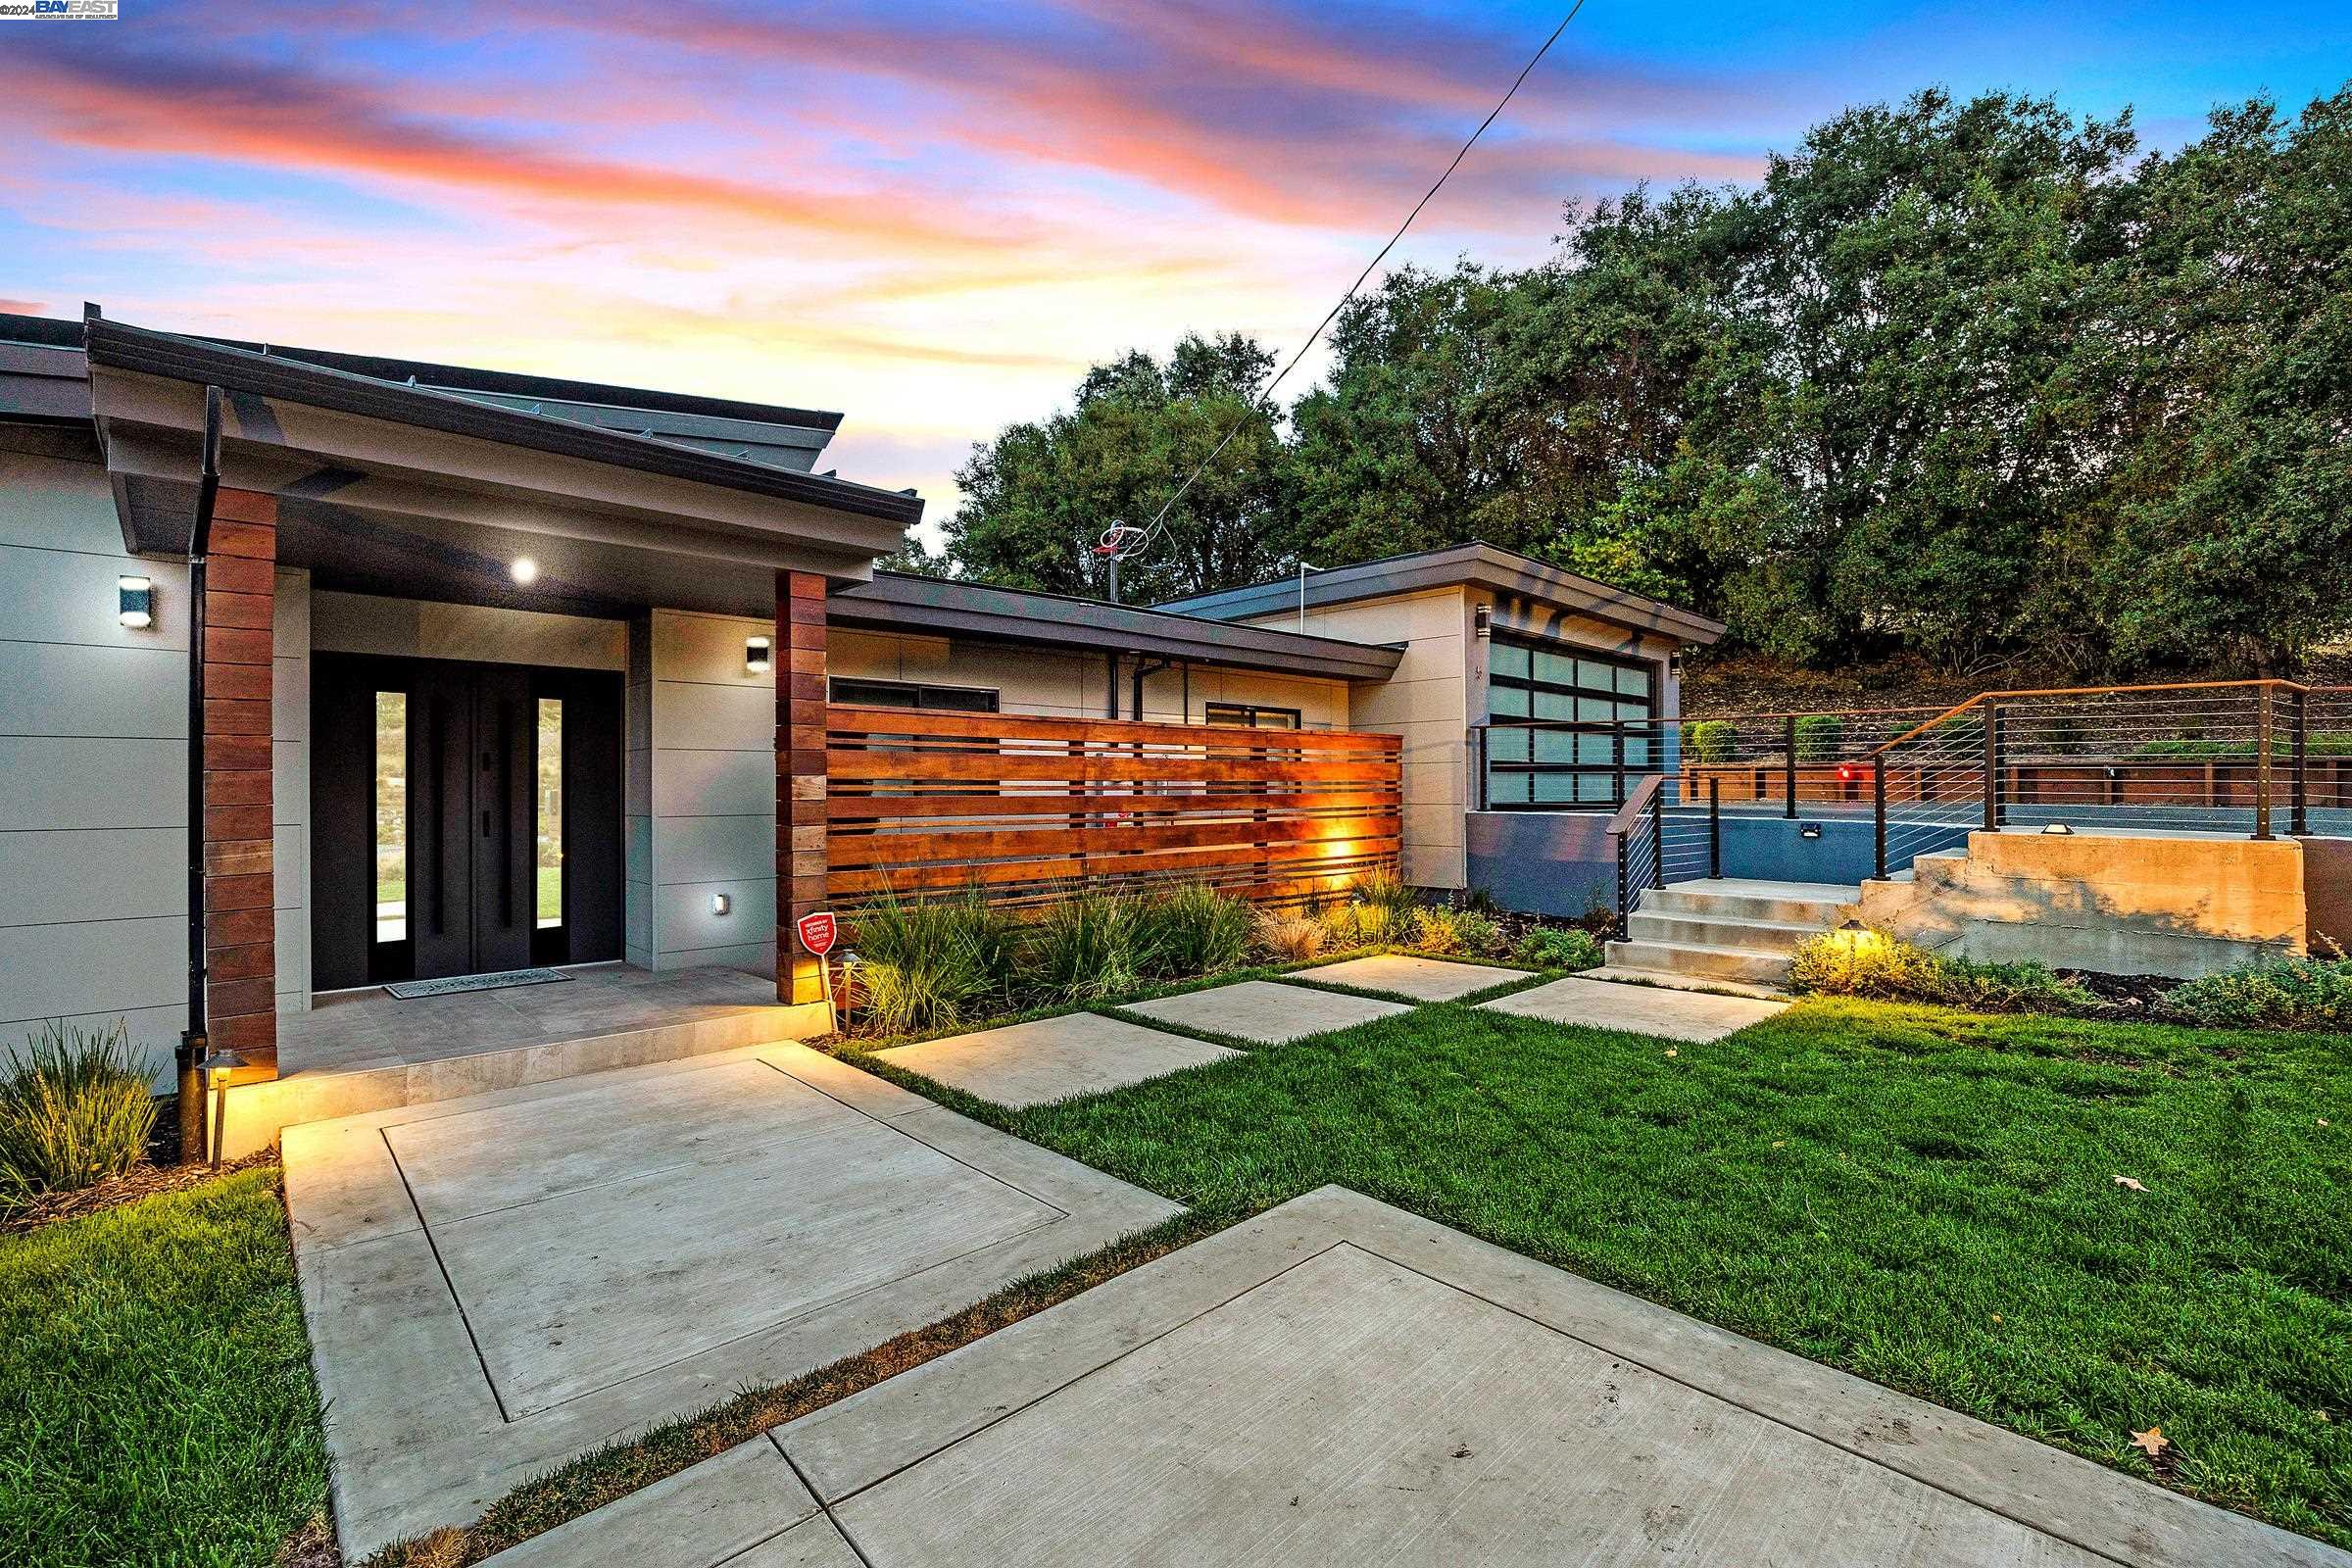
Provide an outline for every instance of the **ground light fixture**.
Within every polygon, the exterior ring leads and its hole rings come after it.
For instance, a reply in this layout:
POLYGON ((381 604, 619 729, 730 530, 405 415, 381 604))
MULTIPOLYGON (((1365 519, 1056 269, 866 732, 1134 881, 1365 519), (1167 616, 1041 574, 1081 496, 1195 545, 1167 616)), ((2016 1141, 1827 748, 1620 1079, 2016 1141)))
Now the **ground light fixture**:
POLYGON ((119 623, 125 628, 146 629, 154 624, 154 590, 151 578, 141 575, 122 575, 118 577, 119 623))
POLYGON ((245 1059, 232 1050, 208 1053, 203 1064, 205 1081, 214 1102, 210 1155, 210 1163, 218 1167, 221 1160, 224 1138, 225 1103, 229 1074, 246 1065, 245 1059))
POLYGON ((2040 830, 2042 834, 2054 836, 2073 836, 2074 830, 2070 825, 2062 821, 2053 821, 2044 825, 2040 830))
POLYGON ((526 556, 517 558, 511 563, 509 570, 512 577, 518 585, 528 586, 535 582, 539 574, 539 566, 533 558, 526 556))
POLYGON ((772 668, 772 640, 766 636, 751 636, 746 639, 745 664, 748 672, 758 674, 768 673, 772 668))

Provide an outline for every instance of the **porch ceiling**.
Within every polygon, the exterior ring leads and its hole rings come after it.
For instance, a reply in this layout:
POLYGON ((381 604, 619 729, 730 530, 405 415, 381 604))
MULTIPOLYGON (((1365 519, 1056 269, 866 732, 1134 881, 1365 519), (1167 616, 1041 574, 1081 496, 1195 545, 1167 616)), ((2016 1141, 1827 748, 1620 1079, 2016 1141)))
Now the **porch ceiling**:
POLYGON ((223 387, 222 484, 279 497, 279 563, 310 569, 319 587, 575 612, 649 605, 758 615, 772 612, 776 570, 815 571, 838 581, 860 581, 921 514, 920 499, 265 355, 93 319, 88 342, 92 400, 127 546, 135 553, 182 553, 193 509, 207 384, 223 387), (508 565, 527 554, 542 569, 530 590, 513 583, 508 565))

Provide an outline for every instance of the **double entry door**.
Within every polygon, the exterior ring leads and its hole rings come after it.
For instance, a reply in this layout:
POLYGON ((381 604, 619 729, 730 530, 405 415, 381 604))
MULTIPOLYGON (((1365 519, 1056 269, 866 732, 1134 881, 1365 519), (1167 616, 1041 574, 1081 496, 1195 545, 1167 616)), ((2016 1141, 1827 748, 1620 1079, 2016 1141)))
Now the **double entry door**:
POLYGON ((620 678, 617 674, 501 664, 320 654, 312 669, 313 988, 319 990, 620 956, 620 678))

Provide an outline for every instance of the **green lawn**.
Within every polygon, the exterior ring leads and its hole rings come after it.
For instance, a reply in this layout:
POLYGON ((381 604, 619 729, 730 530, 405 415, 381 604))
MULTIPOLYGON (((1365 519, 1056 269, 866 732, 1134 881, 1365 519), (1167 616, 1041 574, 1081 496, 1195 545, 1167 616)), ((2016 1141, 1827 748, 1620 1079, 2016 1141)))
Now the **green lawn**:
POLYGON ((1019 1134, 1223 1218, 1240 1216, 1335 1182, 1714 1322, 2145 1476, 2130 1433, 2159 1424, 2176 1445, 2163 1479, 2293 1529, 2352 1546, 2352 1040, 1987 1017, 1859 1003, 1812 1003, 1718 1045, 1692 1047, 1441 1005, 1065 1106, 991 1115, 1019 1134))
POLYGON ((325 1505, 327 1468, 275 1168, 260 1168, 0 1241, 0 1560, 17 1568, 80 1568, 91 1565, 269 1565, 284 1539, 325 1505))

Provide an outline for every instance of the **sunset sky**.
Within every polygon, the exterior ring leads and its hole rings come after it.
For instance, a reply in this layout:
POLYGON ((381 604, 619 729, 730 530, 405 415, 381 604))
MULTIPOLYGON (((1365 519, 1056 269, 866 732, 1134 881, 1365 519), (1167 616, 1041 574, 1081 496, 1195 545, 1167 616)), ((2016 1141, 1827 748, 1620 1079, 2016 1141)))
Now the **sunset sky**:
MULTIPOLYGON (((828 458, 849 478, 921 488, 935 522, 954 506, 953 468, 1004 421, 1050 413, 1088 364, 1193 329, 1247 329, 1286 353, 1318 318, 1557 20, 1561 6, 1509 0, 1397 6, 1185 0, 753 5, 746 0, 521 0, 499 6, 123 3, 120 24, 0 25, 0 309, 76 316, 85 297, 139 324, 838 409, 849 416, 828 458)), ((2132 103, 2150 142, 2177 144, 2215 103, 2268 91, 2292 108, 2352 76, 2352 9, 2337 0, 1982 0, 1976 4, 1592 1, 1399 254, 1425 263, 1535 261, 1551 247, 1563 199, 1612 192, 1640 179, 1740 181, 1838 107, 1933 83, 2054 93, 2071 109, 2106 115, 2132 103)))

